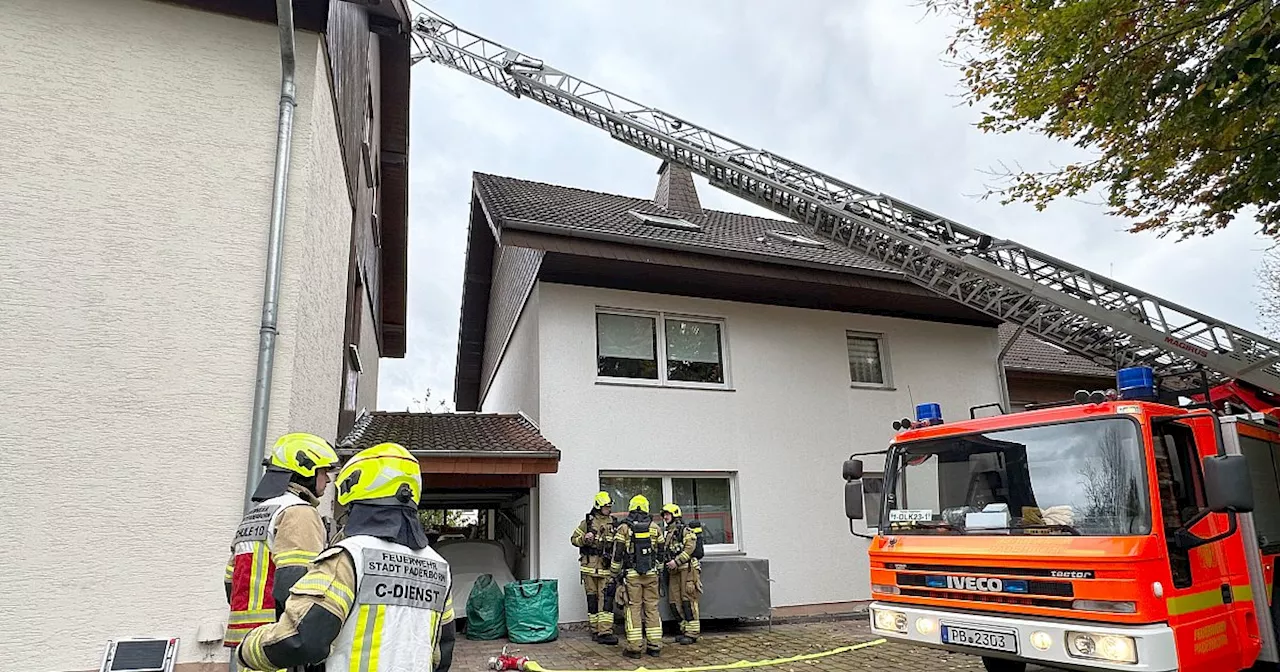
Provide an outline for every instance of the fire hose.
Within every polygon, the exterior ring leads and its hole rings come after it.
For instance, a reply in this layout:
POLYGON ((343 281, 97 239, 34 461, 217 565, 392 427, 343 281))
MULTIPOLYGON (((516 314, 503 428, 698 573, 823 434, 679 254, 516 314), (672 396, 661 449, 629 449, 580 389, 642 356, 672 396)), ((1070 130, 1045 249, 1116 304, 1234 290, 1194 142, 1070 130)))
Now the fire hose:
POLYGON ((720 670, 736 670, 808 661, 828 657, 883 644, 887 641, 884 638, 858 644, 840 647, 820 652, 759 661, 741 661, 723 664, 675 668, 652 668, 641 667, 634 670, 550 670, 525 656, 509 655, 505 646, 500 655, 489 659, 488 670, 515 670, 519 672, 706 672, 720 670))

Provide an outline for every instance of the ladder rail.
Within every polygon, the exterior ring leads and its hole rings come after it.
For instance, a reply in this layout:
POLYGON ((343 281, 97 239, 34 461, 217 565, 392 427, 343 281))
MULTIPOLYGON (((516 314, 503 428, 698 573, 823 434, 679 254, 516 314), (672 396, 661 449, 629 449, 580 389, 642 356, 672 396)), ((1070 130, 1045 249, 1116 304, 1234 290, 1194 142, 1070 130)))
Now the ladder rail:
MULTIPOLYGON (((610 133, 614 139, 702 175, 716 187, 811 227, 815 233, 897 268, 907 279, 995 318, 1025 326, 1036 336, 1105 366, 1147 365, 1170 377, 1207 368, 1212 381, 1236 377, 1273 392, 1280 392, 1280 343, 1110 279, 1010 240, 1001 240, 885 194, 866 190, 762 149, 756 149, 658 109, 649 107, 546 65, 543 61, 462 29, 429 10, 415 19, 413 63, 426 59, 477 78, 516 97, 529 98, 610 133)), ((1176 390, 1191 387, 1191 382, 1174 380, 1166 384, 1176 390)))

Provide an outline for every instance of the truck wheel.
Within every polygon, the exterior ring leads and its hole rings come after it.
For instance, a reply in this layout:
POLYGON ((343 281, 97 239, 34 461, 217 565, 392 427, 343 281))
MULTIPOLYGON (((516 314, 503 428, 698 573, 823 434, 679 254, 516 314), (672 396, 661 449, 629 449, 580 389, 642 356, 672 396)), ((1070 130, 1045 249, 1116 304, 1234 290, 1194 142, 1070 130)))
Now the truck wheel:
POLYGON ((983 666, 987 672, 1026 672, 1027 662, 1015 661, 998 658, 986 657, 982 657, 983 666))

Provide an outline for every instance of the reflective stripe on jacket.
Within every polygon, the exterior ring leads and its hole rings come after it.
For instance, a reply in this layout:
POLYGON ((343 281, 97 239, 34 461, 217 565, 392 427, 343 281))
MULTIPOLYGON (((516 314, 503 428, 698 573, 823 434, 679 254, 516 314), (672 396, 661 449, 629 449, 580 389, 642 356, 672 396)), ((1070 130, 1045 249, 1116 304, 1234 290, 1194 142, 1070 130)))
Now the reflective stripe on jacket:
POLYGON ((325 662, 327 672, 431 672, 434 668, 442 626, 453 619, 450 591, 452 581, 448 563, 430 547, 417 550, 370 536, 356 535, 340 541, 337 545, 348 552, 354 561, 356 575, 355 600, 325 662))
POLYGON ((304 559, 305 551, 292 550, 287 552, 287 556, 275 556, 272 551, 275 546, 278 526, 282 512, 294 506, 310 504, 292 491, 261 502, 243 516, 232 544, 232 558, 226 572, 229 583, 230 616, 224 637, 224 646, 233 647, 243 639, 245 634, 257 626, 276 622, 276 604, 273 595, 277 564, 306 563, 314 558, 314 552, 304 559))

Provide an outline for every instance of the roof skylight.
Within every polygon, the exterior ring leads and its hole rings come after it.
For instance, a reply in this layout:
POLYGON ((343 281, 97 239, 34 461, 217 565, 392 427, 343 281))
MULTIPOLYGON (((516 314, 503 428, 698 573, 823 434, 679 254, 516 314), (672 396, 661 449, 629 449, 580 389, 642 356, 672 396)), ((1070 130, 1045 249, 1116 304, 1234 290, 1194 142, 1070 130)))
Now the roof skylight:
POLYGON ((823 248, 827 245, 822 241, 791 232, 776 230, 771 230, 767 232, 770 237, 792 245, 804 247, 823 248))
POLYGON ((698 225, 681 218, 667 216, 640 212, 632 209, 629 213, 636 218, 645 223, 665 228, 689 231, 702 231, 702 227, 698 225))

